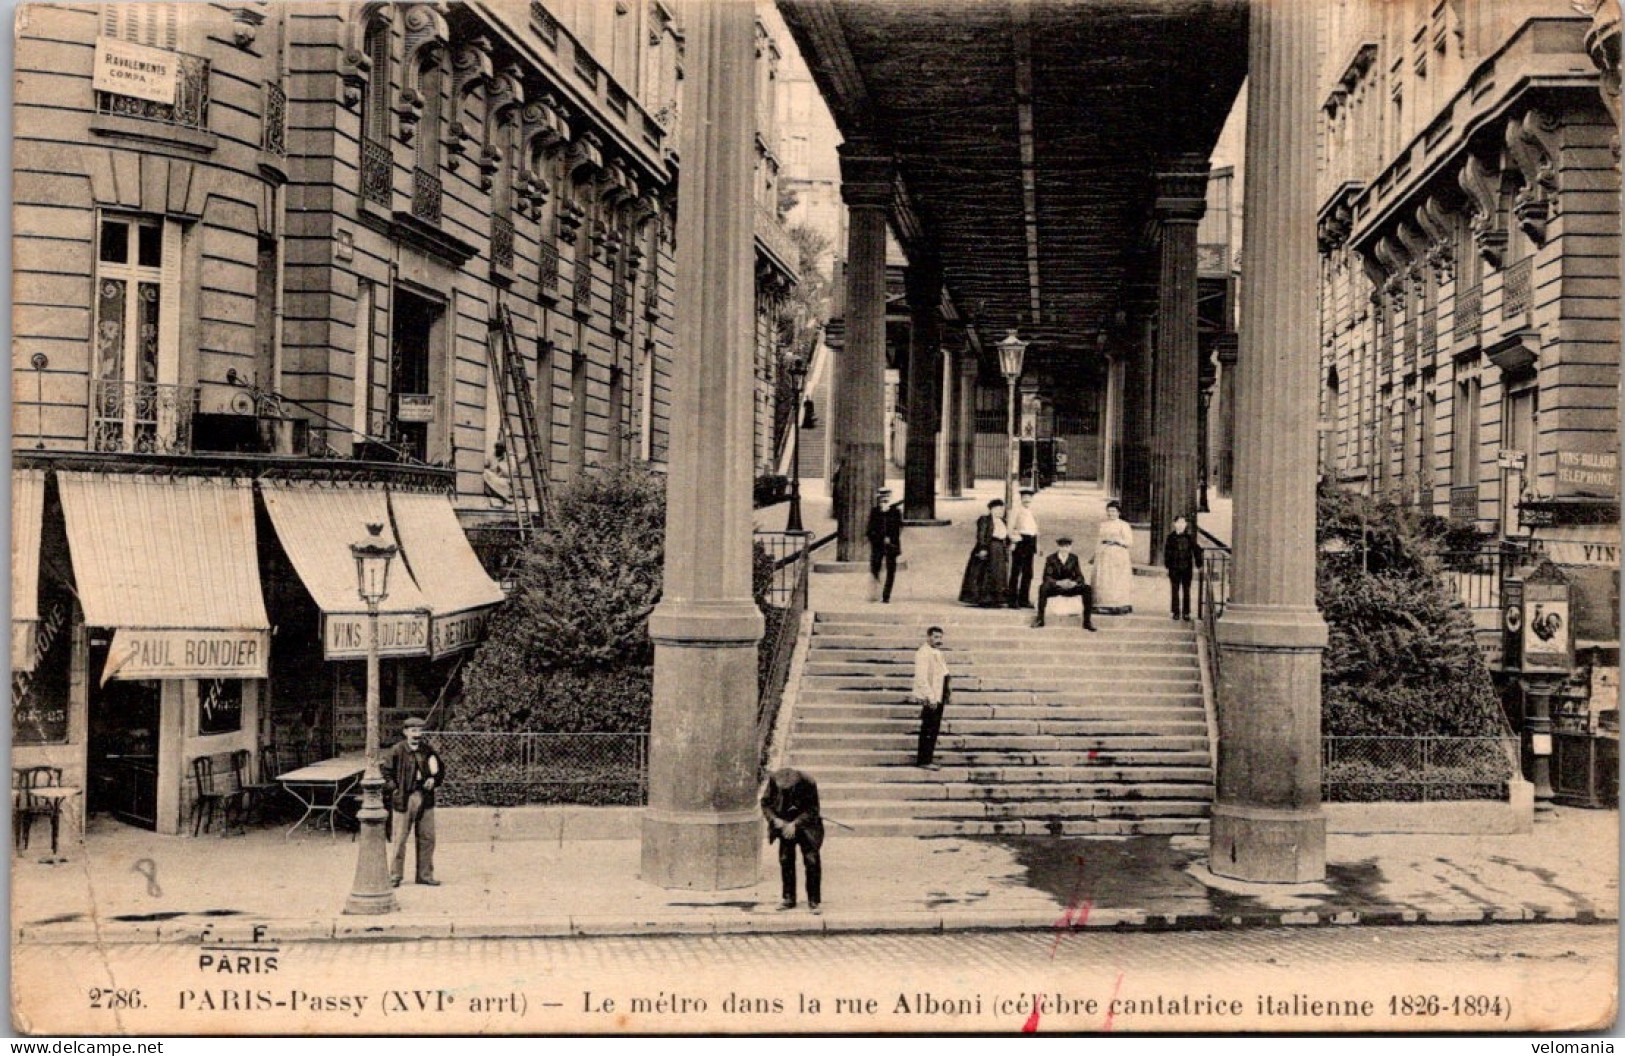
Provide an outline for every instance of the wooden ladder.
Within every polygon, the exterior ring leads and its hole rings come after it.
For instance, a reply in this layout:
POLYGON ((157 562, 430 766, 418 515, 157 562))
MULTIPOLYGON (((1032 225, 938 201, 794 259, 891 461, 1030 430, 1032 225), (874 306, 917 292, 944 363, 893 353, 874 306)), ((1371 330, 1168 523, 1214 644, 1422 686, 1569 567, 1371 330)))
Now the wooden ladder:
POLYGON ((539 517, 545 522, 551 504, 547 480, 548 445, 538 436, 535 408, 528 371, 518 349, 511 312, 505 304, 499 304, 489 334, 488 349, 492 373, 501 386, 502 412, 500 419, 500 435, 505 447, 507 467, 513 487, 513 500, 521 532, 528 539, 539 517))

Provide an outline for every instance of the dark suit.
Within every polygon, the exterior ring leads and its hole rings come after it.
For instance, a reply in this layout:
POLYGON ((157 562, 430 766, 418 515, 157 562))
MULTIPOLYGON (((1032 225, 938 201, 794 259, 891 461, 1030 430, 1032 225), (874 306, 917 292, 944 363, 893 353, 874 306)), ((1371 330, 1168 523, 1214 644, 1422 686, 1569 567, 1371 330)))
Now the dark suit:
POLYGON ((866 528, 866 535, 870 548, 870 569, 872 578, 879 580, 883 563, 886 572, 882 593, 882 600, 889 602, 896 576, 897 560, 901 552, 901 537, 903 526, 903 514, 900 504, 882 508, 878 505, 871 510, 866 528))
POLYGON ((1077 555, 1070 553, 1063 559, 1059 553, 1053 553, 1046 558, 1041 585, 1038 594, 1037 614, 1039 622, 1043 621, 1048 598, 1058 596, 1075 596, 1082 598, 1083 610, 1083 623, 1085 627, 1092 626, 1092 590, 1084 579, 1077 555), (1063 587, 1058 584, 1063 581, 1071 581, 1073 586, 1063 587))
POLYGON ((1170 578, 1170 607, 1172 616, 1189 619, 1191 605, 1190 598, 1194 569, 1202 566, 1201 550, 1192 532, 1178 533, 1171 532, 1166 538, 1164 548, 1164 566, 1170 578))
POLYGON ((404 739, 389 749, 379 765, 385 782, 386 803, 391 811, 391 842, 390 873, 392 882, 398 884, 403 878, 408 834, 415 834, 416 878, 419 883, 434 880, 435 821, 434 816, 435 791, 445 779, 445 769, 437 753, 424 739, 415 753, 404 739), (424 787, 432 774, 434 779, 428 788, 424 787))
POLYGON ((781 870, 783 900, 793 905, 796 900, 795 850, 800 847, 805 868, 808 903, 815 906, 821 902, 821 866, 820 849, 824 836, 817 785, 813 778, 793 768, 784 768, 769 775, 761 796, 761 809, 769 824, 768 841, 779 843, 778 853, 781 870), (781 828, 793 822, 793 835, 785 835, 781 828))

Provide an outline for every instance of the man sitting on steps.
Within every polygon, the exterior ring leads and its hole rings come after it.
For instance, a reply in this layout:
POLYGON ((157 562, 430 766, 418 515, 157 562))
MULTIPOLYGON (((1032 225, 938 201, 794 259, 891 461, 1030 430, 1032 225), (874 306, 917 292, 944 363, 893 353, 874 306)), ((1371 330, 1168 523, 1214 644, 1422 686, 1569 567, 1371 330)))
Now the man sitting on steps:
POLYGON ((1091 633, 1096 631, 1092 621, 1092 589, 1084 580, 1077 556, 1071 552, 1071 538, 1062 536, 1057 539, 1057 551, 1046 558, 1037 604, 1037 614, 1032 626, 1039 628, 1044 627, 1046 606, 1049 598, 1057 596, 1081 598, 1083 607, 1083 628, 1091 633))

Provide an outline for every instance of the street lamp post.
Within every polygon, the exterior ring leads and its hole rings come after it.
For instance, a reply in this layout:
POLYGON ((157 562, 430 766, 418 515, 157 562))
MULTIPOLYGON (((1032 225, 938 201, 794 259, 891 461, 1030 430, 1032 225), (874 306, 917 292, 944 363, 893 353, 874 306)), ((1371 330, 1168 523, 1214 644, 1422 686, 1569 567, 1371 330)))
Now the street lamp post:
POLYGON ((381 603, 388 595, 388 580, 391 563, 399 547, 381 540, 382 524, 367 524, 368 537, 351 545, 358 575, 358 594, 367 606, 369 621, 366 692, 366 765, 361 784, 363 793, 362 806, 357 816, 361 826, 357 865, 351 892, 345 906, 345 914, 377 915, 396 911, 397 904, 388 873, 387 850, 383 826, 387 815, 382 798, 383 781, 378 761, 380 730, 378 611, 381 603))
POLYGON ((796 356, 788 366, 795 393, 793 419, 791 496, 785 532, 801 533, 805 531, 802 520, 800 481, 800 447, 801 425, 805 404, 804 387, 808 371, 808 365, 804 357, 796 356))
POLYGON ((1024 354, 1028 343, 1020 339, 1015 330, 1011 330, 997 345, 1002 372, 1007 382, 1007 463, 1005 477, 1005 505, 1006 517, 1010 516, 1015 504, 1014 482, 1017 471, 1018 450, 1016 435, 1015 404, 1018 384, 1022 371, 1024 354))

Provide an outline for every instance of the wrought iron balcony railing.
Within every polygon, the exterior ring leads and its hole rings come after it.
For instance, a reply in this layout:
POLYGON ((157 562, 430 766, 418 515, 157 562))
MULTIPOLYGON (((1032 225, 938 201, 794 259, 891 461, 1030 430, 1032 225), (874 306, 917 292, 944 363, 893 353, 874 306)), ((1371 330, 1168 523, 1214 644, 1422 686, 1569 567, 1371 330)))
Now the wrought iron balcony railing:
POLYGON ((393 178, 393 159, 389 145, 367 138, 362 140, 361 165, 361 191, 364 199, 387 208, 392 205, 393 178))
POLYGON ((1453 337, 1456 342, 1464 342, 1475 339, 1479 334, 1481 326, 1482 287, 1476 284, 1456 294, 1454 309, 1453 337))
POLYGON ((415 168, 413 174, 412 216, 433 225, 439 225, 442 220, 442 201, 443 193, 442 182, 437 175, 422 168, 415 168))
POLYGON ((267 81, 265 88, 262 149, 277 157, 286 157, 286 141, 287 96, 281 86, 267 81))
POLYGON ((538 281, 541 295, 552 297, 556 295, 560 273, 560 258, 556 243, 552 239, 544 237, 538 245, 539 260, 538 281))
POLYGON ((185 454, 192 452, 192 426, 199 399, 199 387, 100 379, 92 383, 91 447, 93 451, 150 454, 185 454))
POLYGON ((505 216, 493 215, 491 237, 491 264, 511 271, 514 265, 515 248, 514 243, 515 234, 512 220, 505 216))
POLYGON ((1532 258, 1526 257, 1507 268, 1504 276, 1501 314, 1503 326, 1523 325, 1527 320, 1532 301, 1532 258))
POLYGON ((177 52, 177 81, 173 103, 161 103, 105 91, 95 91, 97 113, 119 116, 201 130, 207 130, 210 95, 210 64, 209 59, 177 52))

